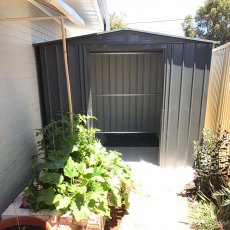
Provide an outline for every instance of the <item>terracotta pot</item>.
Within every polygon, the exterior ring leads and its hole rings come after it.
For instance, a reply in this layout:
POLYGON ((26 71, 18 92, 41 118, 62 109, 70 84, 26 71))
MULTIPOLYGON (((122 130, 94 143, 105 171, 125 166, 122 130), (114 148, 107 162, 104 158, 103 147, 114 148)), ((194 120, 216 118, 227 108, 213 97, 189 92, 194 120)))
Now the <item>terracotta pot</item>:
POLYGON ((17 216, 19 217, 14 217, 6 219, 2 221, 0 221, 0 229, 3 230, 6 228, 14 226, 18 226, 18 221, 20 225, 26 225, 31 226, 38 227, 42 228, 46 230, 50 230, 52 229, 49 223, 42 219, 36 217, 26 216, 17 216))

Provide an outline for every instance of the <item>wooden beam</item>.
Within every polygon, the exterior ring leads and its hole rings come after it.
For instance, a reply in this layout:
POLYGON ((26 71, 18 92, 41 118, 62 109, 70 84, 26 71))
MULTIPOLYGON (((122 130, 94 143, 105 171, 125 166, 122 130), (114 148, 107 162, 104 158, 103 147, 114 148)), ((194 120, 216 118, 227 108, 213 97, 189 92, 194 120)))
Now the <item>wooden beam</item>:
POLYGON ((30 21, 45 20, 58 19, 67 18, 64 16, 42 16, 38 17, 26 17, 10 18, 0 18, 0 22, 9 22, 14 21, 12 22, 17 21, 30 21))
POLYGON ((73 131, 73 114, 72 101, 71 92, 70 83, 69 70, 68 66, 67 51, 66 40, 66 36, 64 24, 64 19, 65 18, 61 17, 61 28, 62 32, 63 48, 64 59, 65 71, 67 87, 68 102, 69 110, 69 116, 71 128, 71 134, 73 131))

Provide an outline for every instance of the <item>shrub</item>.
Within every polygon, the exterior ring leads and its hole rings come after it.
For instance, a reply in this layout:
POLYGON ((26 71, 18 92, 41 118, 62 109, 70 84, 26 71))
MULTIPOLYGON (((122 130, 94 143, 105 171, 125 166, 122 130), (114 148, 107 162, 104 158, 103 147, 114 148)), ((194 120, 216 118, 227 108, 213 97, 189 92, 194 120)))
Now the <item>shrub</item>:
POLYGON ((42 129, 38 130, 37 135, 43 135, 43 139, 38 142, 39 149, 43 156, 43 162, 36 165, 37 173, 35 173, 33 178, 24 194, 24 198, 28 199, 30 208, 36 211, 44 209, 55 209, 63 213, 70 211, 77 221, 88 218, 92 212, 101 214, 106 217, 110 217, 110 211, 109 206, 121 207, 124 202, 126 209, 129 207, 127 188, 131 186, 130 172, 130 168, 121 158, 121 153, 114 151, 107 151, 95 137, 96 129, 91 128, 87 129, 87 122, 91 117, 76 115, 73 132, 69 132, 70 125, 66 118, 60 121, 54 122, 42 129))
POLYGON ((224 228, 225 229, 230 229, 230 183, 228 183, 228 184, 225 188, 224 185, 220 191, 213 191, 213 198, 215 199, 216 203, 217 214, 217 218, 224 228))
POLYGON ((195 180, 195 186, 196 192, 201 200, 194 201, 192 210, 190 216, 192 219, 192 227, 196 229, 217 229, 224 230, 230 229, 230 223, 229 219, 230 215, 230 200, 229 177, 229 173, 230 157, 228 152, 229 142, 228 132, 226 131, 221 132, 221 128, 220 126, 216 133, 210 129, 204 130, 201 141, 199 142, 194 142, 194 166, 197 176, 195 180))
POLYGON ((194 142, 194 167, 197 173, 197 177, 195 181, 197 189, 201 191, 204 195, 211 199, 212 195, 210 187, 210 183, 214 187, 216 191, 220 190, 229 180, 229 176, 228 174, 230 161, 230 157, 228 153, 228 148, 229 144, 228 133, 227 131, 221 132, 220 127, 215 133, 210 129, 204 130, 202 138, 200 142, 194 142))
MULTIPOLYGON (((218 229, 225 230, 230 229, 230 219, 229 221, 230 213, 230 207, 229 203, 228 198, 230 194, 229 192, 230 192, 227 188, 228 187, 223 187, 223 190, 219 191, 216 191, 214 186, 211 183, 210 186, 212 194, 212 198, 211 199, 206 196, 200 191, 198 193, 201 199, 202 199, 202 204, 205 204, 211 207, 209 216, 212 212, 212 215, 214 218, 216 222, 221 228, 218 229)), ((201 201, 199 202, 200 204, 201 202, 201 201)))
POLYGON ((214 204, 208 204, 207 202, 201 201, 196 201, 192 203, 190 209, 189 216, 191 219, 191 225, 192 229, 203 230, 219 230, 221 229, 219 223, 218 225, 217 218, 215 212, 215 206, 212 205, 214 204))

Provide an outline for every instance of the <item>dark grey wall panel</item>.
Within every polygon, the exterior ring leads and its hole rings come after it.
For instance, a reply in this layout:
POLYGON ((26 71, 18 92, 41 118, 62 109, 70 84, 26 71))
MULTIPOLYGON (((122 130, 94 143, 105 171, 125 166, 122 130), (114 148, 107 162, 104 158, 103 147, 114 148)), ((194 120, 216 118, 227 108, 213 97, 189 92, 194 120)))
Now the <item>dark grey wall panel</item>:
MULTIPOLYGON (((205 45, 201 45, 199 44, 196 46, 195 65, 193 84, 193 90, 191 98, 191 105, 190 128, 188 146, 188 153, 193 151, 193 140, 198 140, 201 136, 201 132, 204 125, 203 122, 202 116, 206 115, 205 114, 203 110, 204 105, 203 104, 204 98, 208 97, 207 96, 205 92, 207 89, 206 80, 205 78, 207 77, 206 72, 208 71, 207 66, 208 61, 209 61, 207 56, 205 55, 207 48, 205 45)), ((191 162, 193 157, 192 156, 188 154, 187 158, 187 162, 191 162)))
MULTIPOLYGON (((77 46, 72 46, 68 47, 68 52, 69 56, 74 57, 76 58, 70 58, 68 59, 69 65, 69 71, 71 83, 71 91, 73 96, 72 97, 73 109, 75 112, 78 111, 82 113, 83 111, 83 103, 82 101, 84 97, 81 96, 82 90, 82 85, 81 87, 82 82, 79 76, 80 76, 79 59, 80 55, 79 54, 79 47, 77 46)), ((65 101, 68 102, 68 100, 66 88, 66 84, 63 86, 65 87, 65 91, 63 94, 64 97, 65 95, 65 101)), ((63 72, 62 78, 65 82, 65 75, 63 72)), ((59 58, 62 56, 64 56, 63 55, 60 51, 59 58)), ((68 103, 66 103, 67 105, 68 107, 68 103)))
POLYGON ((180 101, 180 109, 178 131, 177 150, 178 156, 175 161, 176 161, 176 165, 182 165, 186 163, 187 154, 189 154, 187 151, 188 139, 189 135, 190 113, 190 109, 192 90, 193 84, 194 66, 195 44, 189 44, 184 47, 184 53, 183 72, 183 76, 181 84, 180 101), (183 152, 185 150, 186 154, 183 152))
MULTIPOLYGON (((45 107, 44 117, 43 119, 44 125, 49 123, 51 120, 55 120, 60 119, 62 115, 67 115, 68 111, 68 101, 66 83, 64 64, 63 55, 63 48, 58 44, 57 46, 53 45, 48 45, 35 49, 40 58, 41 70, 42 75, 38 76, 40 81, 42 82, 42 88, 40 93, 44 95, 44 101, 40 103, 45 107)), ((80 61, 84 55, 82 47, 80 48, 77 46, 68 47, 68 55, 75 58, 68 58, 69 64, 69 70, 72 96, 73 110, 76 113, 87 114, 87 100, 89 100, 88 92, 86 84, 87 79, 85 76, 84 78, 85 68, 84 64, 80 61)))
POLYGON ((105 132, 152 132, 160 134, 160 119, 162 106, 163 86, 163 57, 162 52, 157 52, 153 53, 130 53, 122 54, 118 53, 114 54, 103 53, 105 54, 96 53, 90 54, 91 72, 91 78, 93 113, 98 119, 98 122, 95 122, 95 126, 105 132))
POLYGON ((209 65, 210 61, 210 46, 207 44, 195 44, 175 44, 169 47, 167 55, 167 58, 165 74, 165 78, 164 98, 166 98, 163 104, 164 111, 163 113, 161 149, 161 165, 174 166, 188 165, 192 166, 193 162, 193 140, 199 140, 204 123, 203 119, 204 119, 207 94, 209 65))
POLYGON ((177 141, 178 131, 179 118, 180 106, 180 95, 181 87, 182 75, 183 57, 184 45, 182 44, 175 44, 172 48, 172 62, 171 73, 170 71, 171 76, 169 84, 170 84, 169 101, 169 112, 168 125, 167 140, 166 150, 169 156, 167 158, 167 162, 173 162, 175 158, 176 159, 178 159, 174 156, 177 154, 177 141))

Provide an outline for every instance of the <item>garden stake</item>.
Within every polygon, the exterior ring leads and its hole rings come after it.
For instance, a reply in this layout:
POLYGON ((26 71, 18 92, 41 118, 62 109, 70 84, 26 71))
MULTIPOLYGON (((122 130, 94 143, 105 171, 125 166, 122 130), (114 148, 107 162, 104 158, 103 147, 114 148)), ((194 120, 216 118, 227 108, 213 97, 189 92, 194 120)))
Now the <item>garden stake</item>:
POLYGON ((61 29, 62 33, 63 49, 64 59, 65 71, 67 87, 68 101, 69 110, 70 126, 70 132, 73 133, 73 114, 72 101, 71 94, 70 81, 68 65, 67 53, 66 42, 66 37, 64 25, 64 17, 61 17, 61 29))
POLYGON ((13 202, 13 206, 15 214, 17 219, 18 229, 21 230, 19 221, 18 217, 15 206, 15 202, 13 202))

